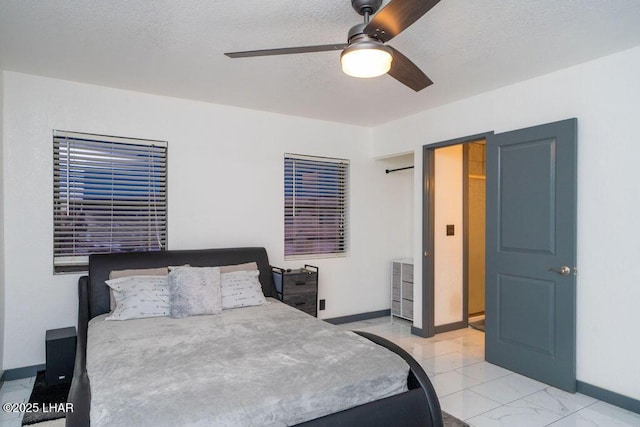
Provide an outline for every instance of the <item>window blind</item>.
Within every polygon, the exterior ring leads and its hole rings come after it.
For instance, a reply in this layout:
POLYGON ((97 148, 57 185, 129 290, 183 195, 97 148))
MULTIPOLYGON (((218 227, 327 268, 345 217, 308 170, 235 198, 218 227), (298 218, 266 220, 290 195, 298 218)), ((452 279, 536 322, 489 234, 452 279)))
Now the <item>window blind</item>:
POLYGON ((348 174, 349 164, 348 160, 296 155, 286 153, 284 160, 284 192, 285 258, 308 256, 345 256, 347 251, 348 211, 348 174))
POLYGON ((54 203, 54 268, 56 272, 86 270, 89 254, 136 251, 162 250, 166 248, 167 240, 167 143, 163 141, 153 141, 58 131, 53 131, 54 167, 53 181, 54 203))

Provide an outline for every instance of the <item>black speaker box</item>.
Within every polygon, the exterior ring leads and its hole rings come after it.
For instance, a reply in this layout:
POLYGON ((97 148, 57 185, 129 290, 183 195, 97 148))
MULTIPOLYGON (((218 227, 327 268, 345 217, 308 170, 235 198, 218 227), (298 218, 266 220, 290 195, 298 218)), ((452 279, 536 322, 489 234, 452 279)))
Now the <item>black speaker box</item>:
POLYGON ((46 331, 46 370, 45 377, 47 386, 49 386, 66 383, 70 383, 72 379, 74 367, 76 346, 76 340, 77 340, 75 327, 64 328, 46 331))

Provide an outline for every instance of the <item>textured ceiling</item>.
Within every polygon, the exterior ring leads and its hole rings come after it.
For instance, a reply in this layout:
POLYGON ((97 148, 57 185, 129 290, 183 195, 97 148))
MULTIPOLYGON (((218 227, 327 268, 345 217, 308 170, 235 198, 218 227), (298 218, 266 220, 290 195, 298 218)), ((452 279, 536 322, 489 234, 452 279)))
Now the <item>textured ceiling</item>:
POLYGON ((347 0, 83 0, 0 0, 0 65, 2 69, 94 84, 333 121, 371 126, 585 61, 640 45, 640 0, 444 0, 412 26, 390 42, 420 67, 436 83, 417 94, 388 76, 371 79, 355 79, 341 73, 338 51, 243 59, 228 59, 223 52, 345 42, 348 29, 361 21, 347 0))

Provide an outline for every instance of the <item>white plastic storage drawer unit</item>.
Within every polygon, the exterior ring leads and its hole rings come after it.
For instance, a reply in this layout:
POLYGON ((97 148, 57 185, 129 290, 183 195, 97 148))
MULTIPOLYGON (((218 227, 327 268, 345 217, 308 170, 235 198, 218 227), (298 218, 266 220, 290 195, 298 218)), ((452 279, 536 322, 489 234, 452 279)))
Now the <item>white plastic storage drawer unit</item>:
POLYGON ((393 260, 392 265, 392 293, 391 310, 392 316, 400 317, 409 320, 413 320, 413 260, 409 258, 393 260))

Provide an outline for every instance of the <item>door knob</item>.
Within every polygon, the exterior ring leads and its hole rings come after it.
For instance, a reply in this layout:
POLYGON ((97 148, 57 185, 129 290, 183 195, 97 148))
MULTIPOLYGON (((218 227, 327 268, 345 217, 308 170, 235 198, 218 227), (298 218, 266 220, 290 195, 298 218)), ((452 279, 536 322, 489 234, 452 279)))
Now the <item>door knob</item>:
POLYGON ((571 270, 568 266, 563 266, 558 269, 552 267, 548 269, 548 271, 552 271, 557 273, 563 276, 567 276, 570 274, 571 270))

